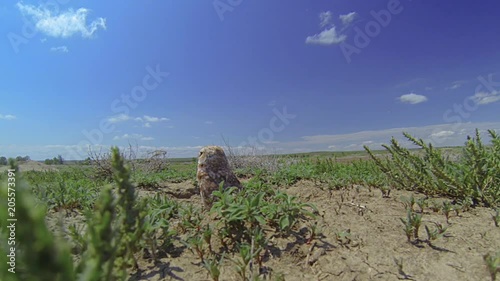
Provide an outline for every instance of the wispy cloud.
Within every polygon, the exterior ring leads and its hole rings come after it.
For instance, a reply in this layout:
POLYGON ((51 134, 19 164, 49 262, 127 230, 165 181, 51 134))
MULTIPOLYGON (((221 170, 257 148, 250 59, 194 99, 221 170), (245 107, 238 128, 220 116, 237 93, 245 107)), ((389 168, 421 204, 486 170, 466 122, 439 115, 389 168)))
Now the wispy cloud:
POLYGON ((50 51, 55 52, 57 52, 68 53, 69 51, 67 47, 68 46, 60 46, 56 47, 52 47, 51 46, 50 51))
POLYGON ((215 123, 212 121, 205 121, 204 124, 211 125, 215 123))
POLYGON ((466 81, 455 81, 453 82, 452 82, 450 86, 446 87, 446 90, 455 90, 461 88, 465 82, 466 81))
POLYGON ((87 17, 90 11, 89 9, 81 8, 75 11, 71 9, 57 14, 45 7, 26 4, 18 1, 17 6, 23 16, 30 17, 35 24, 36 29, 48 36, 59 38, 67 38, 77 34, 79 34, 84 38, 90 38, 100 29, 106 30, 106 19, 101 17, 98 18, 87 24, 87 17))
POLYGON ((325 11, 327 12, 321 12, 319 16, 320 20, 320 27, 324 27, 330 24, 331 22, 332 17, 332 13, 329 11, 325 11))
POLYGON ((17 119, 17 117, 13 115, 7 114, 8 115, 4 115, 0 114, 0 120, 12 120, 17 119))
POLYGON ((150 122, 154 122, 169 121, 169 119, 164 117, 154 117, 146 115, 145 114, 142 118, 140 117, 139 116, 139 121, 150 122))
MULTIPOLYGON (((418 127, 411 127, 393 128, 378 130, 366 131, 344 134, 318 135, 304 136, 297 141, 280 142, 280 150, 285 152, 288 151, 314 151, 329 150, 333 149, 338 150, 362 150, 364 144, 373 149, 382 149, 381 144, 388 144, 394 136, 403 147, 414 147, 412 143, 407 141, 401 132, 407 132, 416 137, 421 138, 426 142, 430 142, 438 146, 456 146, 463 145, 466 140, 466 135, 473 135, 476 128, 483 132, 488 129, 496 130, 500 132, 500 122, 484 122, 482 123, 455 123, 431 125, 418 127)), ((486 142, 490 141, 485 139, 486 142)))
POLYGON ((129 115, 123 114, 118 114, 120 115, 113 116, 108 118, 107 121, 111 123, 117 123, 127 121, 132 119, 129 115))
POLYGON ((424 102, 425 102, 428 100, 426 96, 422 95, 420 95, 413 93, 409 93, 411 94, 406 94, 401 96, 398 98, 402 103, 413 104, 418 104, 424 102))
POLYGON ((325 45, 339 44, 346 40, 346 36, 338 33, 335 26, 331 27, 331 28, 323 30, 321 33, 310 36, 307 37, 305 42, 308 44, 325 45))
POLYGON ((454 131, 444 130, 443 130, 431 134, 430 137, 433 138, 446 138, 454 135, 455 133, 454 131))
POLYGON ((156 117, 145 115, 141 117, 132 117, 126 114, 118 114, 120 115, 112 116, 107 118, 107 121, 111 123, 118 123, 132 120, 135 121, 141 122, 143 127, 149 128, 153 126, 151 123, 164 122, 171 120, 169 118, 161 117, 156 117))
POLYGON ((500 101, 500 91, 494 91, 490 92, 478 92, 473 95, 472 98, 478 105, 484 105, 494 103, 498 101, 500 101))
POLYGON ((340 15, 339 18, 345 26, 353 22, 357 16, 357 14, 356 12, 352 12, 344 15, 340 15))
POLYGON ((121 136, 116 136, 112 139, 114 140, 118 140, 135 139, 145 141, 150 141, 155 139, 152 137, 147 137, 140 134, 125 134, 121 136))

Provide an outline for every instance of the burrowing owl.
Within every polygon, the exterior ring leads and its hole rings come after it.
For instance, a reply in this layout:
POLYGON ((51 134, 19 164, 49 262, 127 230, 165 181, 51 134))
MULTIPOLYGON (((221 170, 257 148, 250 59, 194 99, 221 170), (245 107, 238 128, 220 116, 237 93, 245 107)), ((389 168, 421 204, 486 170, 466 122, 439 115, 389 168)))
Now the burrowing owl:
POLYGON ((201 196, 205 207, 209 207, 212 202, 212 192, 218 189, 221 182, 224 181, 224 188, 233 187, 241 188, 241 184, 231 170, 227 159, 223 149, 217 146, 206 146, 201 149, 199 154, 197 172, 197 178, 201 196))

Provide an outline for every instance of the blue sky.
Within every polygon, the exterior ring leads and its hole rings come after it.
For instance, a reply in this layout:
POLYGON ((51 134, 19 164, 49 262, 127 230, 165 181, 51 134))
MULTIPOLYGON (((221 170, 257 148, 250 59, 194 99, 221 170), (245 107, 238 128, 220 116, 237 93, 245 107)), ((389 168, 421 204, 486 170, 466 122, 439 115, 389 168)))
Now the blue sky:
POLYGON ((472 1, 360 0, 266 2, 262 1, 130 1, 123 5, 108 1, 58 1, 5 1, 0 6, 0 156, 30 155, 32 159, 51 158, 59 154, 68 159, 84 159, 89 145, 94 148, 135 144, 143 151, 159 148, 167 149, 172 157, 194 157, 202 145, 224 145, 222 136, 234 147, 254 146, 270 152, 288 152, 358 150, 365 144, 377 149, 393 136, 402 139, 401 131, 407 131, 438 145, 460 145, 474 129, 500 129, 500 54, 499 19, 500 1, 483 0, 480 5, 472 1))

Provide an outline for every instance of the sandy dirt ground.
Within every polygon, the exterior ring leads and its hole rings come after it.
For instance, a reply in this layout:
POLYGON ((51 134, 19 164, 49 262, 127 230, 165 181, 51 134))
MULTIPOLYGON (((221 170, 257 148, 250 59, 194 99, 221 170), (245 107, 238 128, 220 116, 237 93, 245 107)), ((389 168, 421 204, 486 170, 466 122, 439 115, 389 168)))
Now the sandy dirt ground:
MULTIPOLYGON (((483 259, 483 255, 500 251, 500 229, 494 226, 491 209, 483 208, 474 208, 467 212, 458 214, 452 213, 448 224, 443 214, 426 209, 423 214, 423 224, 418 234, 422 240, 427 238, 424 225, 432 226, 434 221, 448 226, 445 236, 440 238, 430 245, 423 242, 412 244, 407 241, 400 218, 406 218, 406 213, 400 197, 413 195, 419 199, 424 195, 394 190, 389 198, 383 198, 380 190, 357 186, 348 187, 342 190, 329 191, 324 187, 309 181, 300 181, 292 186, 281 189, 305 202, 315 203, 319 210, 320 216, 318 220, 323 235, 312 244, 306 244, 305 235, 292 235, 292 238, 272 238, 270 242, 270 250, 262 265, 267 271, 266 280, 275 280, 279 273, 283 274, 286 280, 455 280, 491 280, 483 259), (351 233, 344 237, 340 233, 351 233)), ((131 280, 211 280, 195 255, 180 243, 175 243, 175 249, 167 255, 160 258, 160 263, 154 264, 150 258, 140 257, 140 270, 134 273, 131 280)), ((201 201, 196 189, 190 181, 179 183, 164 183, 160 189, 153 191, 141 191, 139 196, 149 196, 159 192, 181 201, 200 205, 201 201)), ((226 260, 222 267, 220 280, 239 280, 231 262, 226 260)), ((70 213, 62 218, 64 224, 81 221, 84 217, 70 213)), ((53 228, 61 216, 53 213, 48 219, 53 228)), ((307 231, 306 225, 298 225, 294 232, 300 234, 307 231)), ((449 199, 434 198, 438 201, 449 199)))

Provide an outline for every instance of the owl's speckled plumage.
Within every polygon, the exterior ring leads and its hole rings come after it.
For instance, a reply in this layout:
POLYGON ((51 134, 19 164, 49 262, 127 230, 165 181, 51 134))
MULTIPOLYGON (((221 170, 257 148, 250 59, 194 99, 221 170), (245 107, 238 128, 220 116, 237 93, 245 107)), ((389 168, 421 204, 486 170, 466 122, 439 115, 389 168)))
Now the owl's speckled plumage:
POLYGON ((205 207, 209 207, 211 205, 212 197, 212 192, 218 189, 221 182, 224 181, 224 188, 235 187, 241 188, 241 184, 230 168, 229 163, 223 149, 218 146, 205 146, 200 151, 198 159, 197 178, 201 196, 205 207))

